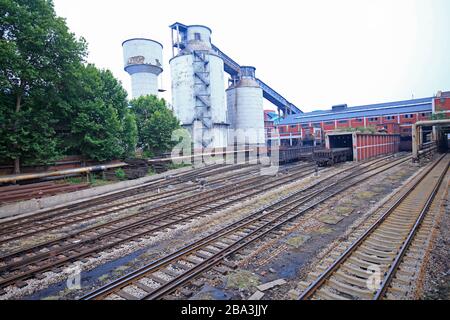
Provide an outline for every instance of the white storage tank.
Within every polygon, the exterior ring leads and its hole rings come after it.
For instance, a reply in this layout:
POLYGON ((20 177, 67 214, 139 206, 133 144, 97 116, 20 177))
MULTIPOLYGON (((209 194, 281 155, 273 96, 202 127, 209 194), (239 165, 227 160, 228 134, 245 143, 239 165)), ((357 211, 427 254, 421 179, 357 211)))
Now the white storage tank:
POLYGON ((144 95, 158 95, 158 77, 164 69, 162 68, 163 62, 163 47, 159 42, 149 39, 137 38, 127 40, 122 43, 124 58, 124 70, 131 75, 132 98, 137 98, 144 95))
POLYGON ((211 48, 211 29, 202 25, 187 26, 186 32, 182 35, 183 47, 179 54, 170 60, 172 84, 172 98, 174 112, 184 127, 188 129, 194 136, 195 148, 218 148, 227 146, 227 132, 228 128, 224 84, 224 62, 211 48))
POLYGON ((230 86, 226 91, 227 97, 228 120, 231 124, 229 135, 229 144, 233 145, 234 143, 241 144, 260 145, 265 144, 264 123, 263 98, 263 91, 258 84, 255 77, 255 67, 243 66, 242 65, 239 78, 234 80, 230 86))

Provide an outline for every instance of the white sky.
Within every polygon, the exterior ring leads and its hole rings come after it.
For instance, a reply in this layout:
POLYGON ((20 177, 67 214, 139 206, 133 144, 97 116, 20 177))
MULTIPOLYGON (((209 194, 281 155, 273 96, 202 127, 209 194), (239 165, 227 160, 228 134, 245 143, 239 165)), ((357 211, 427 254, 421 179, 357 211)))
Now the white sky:
MULTIPOLYGON (((318 0, 301 1, 283 0, 228 0, 224 1, 152 0, 54 0, 57 15, 67 18, 68 27, 78 36, 83 36, 89 44, 89 54, 88 61, 102 68, 109 68, 131 94, 129 74, 124 73, 121 43, 128 38, 137 37, 151 38, 164 44, 164 71, 162 75, 162 86, 169 91, 162 95, 170 102, 170 75, 171 41, 169 25, 175 22, 187 24, 205 24, 213 30, 212 42, 241 65, 255 65, 257 76, 303 110, 328 109, 331 105, 344 103, 356 105, 390 101, 431 96, 439 90, 450 90, 450 0, 318 0)), ((268 102, 266 108, 274 107, 268 102)))

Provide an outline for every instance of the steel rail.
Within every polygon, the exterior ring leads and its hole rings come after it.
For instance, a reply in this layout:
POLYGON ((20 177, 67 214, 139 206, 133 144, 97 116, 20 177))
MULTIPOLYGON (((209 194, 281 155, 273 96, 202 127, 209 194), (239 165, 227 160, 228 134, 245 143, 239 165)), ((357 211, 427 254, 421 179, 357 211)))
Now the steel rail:
MULTIPOLYGON (((43 266, 32 268, 32 270, 28 270, 24 273, 1 279, 0 280, 0 288, 15 282, 29 278, 34 274, 62 265, 66 263, 92 254, 101 250, 109 248, 117 245, 170 227, 174 225, 206 214, 215 210, 219 207, 223 207, 224 204, 204 210, 195 214, 161 225, 149 230, 130 236, 123 237, 111 243, 104 245, 92 247, 85 251, 79 252, 69 257, 63 258, 56 262, 47 264, 43 266)), ((150 224, 155 221, 143 221, 125 226, 79 242, 71 243, 45 253, 41 253, 23 260, 5 265, 0 268, 1 271, 13 271, 28 265, 40 262, 58 254, 64 254, 71 250, 75 250, 83 244, 98 241, 108 236, 112 236, 117 238, 117 233, 127 231, 133 228, 142 228, 146 225, 150 224)), ((269 186, 262 190, 258 190, 250 194, 240 196, 238 199, 233 199, 225 204, 226 205, 237 202, 248 197, 262 192, 275 186, 269 186)), ((24 250, 8 255, 9 259, 14 255, 25 254, 24 250)), ((276 187, 285 183, 284 179, 279 179, 276 187)), ((242 190, 232 192, 234 194, 242 194, 242 190)), ((302 173, 302 175, 309 175, 315 171, 311 171, 306 173, 302 173)), ((230 195, 223 195, 219 198, 226 198, 230 195)), ((297 177, 291 178, 293 181, 299 178, 297 177)), ((247 189, 254 189, 254 186, 247 189)))
MULTIPOLYGON (((81 234, 95 231, 120 222, 127 221, 131 218, 144 215, 160 209, 166 210, 146 218, 144 218, 103 234, 108 235, 115 233, 113 232, 121 231, 141 225, 153 223, 159 219, 186 211, 186 209, 193 209, 198 207, 204 205, 204 201, 212 198, 216 201, 250 190, 256 189, 254 183, 260 181, 265 183, 265 176, 256 176, 243 181, 243 184, 236 184, 240 186, 249 186, 248 188, 237 191, 229 185, 214 189, 215 195, 208 192, 201 193, 206 197, 194 198, 188 196, 178 199, 174 199, 173 201, 130 215, 84 229, 77 232, 41 243, 40 244, 14 251, 7 254, 0 255, 0 259, 4 260, 27 252, 34 251, 71 238, 81 234), (231 191, 231 193, 220 193, 227 190, 231 191), (182 203, 183 199, 189 203, 182 203), (170 206, 175 205, 175 208, 170 206), (179 211, 174 211, 176 209, 179 211)), ((303 177, 313 172, 305 171, 307 172, 296 172, 287 176, 277 180, 271 187, 276 187, 282 184, 287 180, 291 179, 295 180, 303 177)), ((267 189, 259 190, 245 196, 251 196, 267 189)), ((0 273, 7 267, 0 267, 0 273)), ((192 214, 191 218, 197 216, 192 214)), ((87 239, 83 243, 88 241, 92 239, 87 239)), ((303 168, 311 167, 310 165, 303 168)), ((245 198, 243 195, 240 199, 245 198)))
MULTIPOLYGON (((332 189, 335 185, 356 177, 360 177, 361 173, 355 173, 348 177, 343 179, 324 188, 307 195, 283 205, 279 208, 266 213, 268 208, 264 208, 249 216, 222 229, 179 250, 174 253, 148 265, 97 290, 81 298, 84 299, 92 299, 106 294, 115 287, 122 286, 127 284, 134 279, 169 264, 175 260, 192 252, 206 246, 212 242, 237 230, 248 227, 248 225, 271 216, 274 212, 279 211, 295 204, 295 206, 263 226, 254 231, 251 235, 261 230, 271 223, 282 218, 309 201, 319 194, 327 190, 332 189), (266 212, 263 216, 260 216, 248 221, 248 219, 262 212, 266 212)), ((301 214, 344 190, 355 185, 351 184, 344 189, 341 189, 335 192, 298 213, 294 216, 273 227, 276 228, 288 222, 297 217, 301 214)), ((189 272, 195 271, 196 268, 202 271, 210 267, 210 264, 207 264, 204 269, 197 266, 189 272)), ((405 159, 400 162, 390 165, 386 170, 392 167, 409 160, 405 159)), ((287 198, 294 198, 300 193, 295 193, 287 198)), ((375 173, 358 181, 360 182, 376 174, 375 173)), ((216 259, 211 264, 217 264, 216 259)), ((283 199, 278 204, 287 200, 283 199)), ((237 243, 241 242, 244 239, 240 239, 237 243)), ((376 168, 369 171, 378 170, 376 168)), ((225 249, 220 252, 225 252, 225 249)), ((174 287, 170 286, 171 290, 174 287)), ((178 286, 179 282, 175 284, 178 286)), ((271 205, 273 208, 275 205, 271 205)))
POLYGON ((382 298, 385 294, 397 270, 413 239, 421 225, 431 205, 435 198, 446 175, 450 166, 450 162, 448 162, 446 167, 440 176, 432 192, 415 223, 408 236, 401 248, 393 263, 385 276, 384 280, 375 294, 374 300, 378 300, 382 298))
MULTIPOLYGON (((148 195, 133 199, 130 201, 125 200, 124 202, 95 209, 93 212, 88 212, 84 211, 77 214, 73 214, 69 216, 65 216, 55 219, 49 221, 42 219, 38 222, 30 221, 18 226, 19 228, 15 226, 0 231, 0 237, 14 232, 14 236, 7 238, 0 239, 0 245, 11 241, 56 229, 66 227, 73 224, 91 220, 98 217, 105 216, 110 214, 164 199, 177 195, 194 191, 200 188, 197 184, 196 186, 180 188, 148 196, 148 195), (41 227, 46 225, 46 224, 51 226, 20 234, 16 234, 23 229, 41 227), (63 224, 55 224, 59 222, 63 224), (80 218, 78 219, 72 220, 75 218, 80 218)), ((214 185, 235 178, 235 177, 242 178, 257 171, 259 169, 255 169, 245 173, 239 172, 229 176, 208 180, 208 185, 214 185)))
POLYGON ((320 276, 305 289, 299 297, 299 300, 306 300, 314 295, 315 293, 325 282, 355 251, 390 215, 419 185, 438 164, 443 159, 445 155, 443 155, 427 169, 413 185, 397 199, 395 201, 375 222, 336 259, 320 276))
POLYGON ((65 214, 64 210, 72 210, 72 211, 85 209, 94 206, 120 199, 127 195, 132 196, 141 192, 151 191, 161 187, 165 185, 182 183, 187 181, 191 177, 195 177, 196 175, 222 167, 221 165, 215 165, 210 167, 206 167, 186 172, 179 173, 173 176, 162 177, 131 188, 126 190, 121 190, 105 195, 101 195, 89 200, 78 203, 65 205, 57 208, 45 210, 37 215, 33 215, 25 217, 20 217, 4 222, 0 222, 0 229, 3 229, 23 223, 31 220, 36 221, 53 217, 61 214, 61 213, 65 214))

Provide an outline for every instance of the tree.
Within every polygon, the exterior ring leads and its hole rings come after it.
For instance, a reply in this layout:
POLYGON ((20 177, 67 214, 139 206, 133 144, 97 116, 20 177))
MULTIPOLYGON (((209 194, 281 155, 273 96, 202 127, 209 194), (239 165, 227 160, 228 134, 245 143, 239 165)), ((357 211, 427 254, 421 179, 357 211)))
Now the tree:
POLYGON ((72 80, 66 83, 66 93, 59 105, 67 120, 62 127, 68 128, 68 132, 61 141, 62 145, 66 148, 66 152, 79 154, 92 159, 100 161, 110 160, 132 155, 136 145, 137 135, 136 122, 133 114, 129 111, 126 92, 118 81, 109 70, 100 70, 91 64, 80 66, 77 74, 72 80))
POLYGON ((138 132, 138 147, 142 148, 147 156, 154 156, 161 153, 170 151, 175 144, 171 139, 173 131, 181 127, 180 126, 179 122, 171 110, 169 110, 164 99, 158 99, 156 96, 150 95, 137 98, 130 102, 131 110, 135 112, 138 132))
POLYGON ((124 157, 131 157, 135 156, 135 153, 138 140, 138 132, 135 114, 128 110, 124 117, 123 126, 123 130, 124 132, 123 139, 124 157))
POLYGON ((56 16, 52 1, 46 0, 0 0, 0 118, 1 122, 0 159, 7 160, 14 160, 14 172, 19 174, 21 160, 32 162, 37 161, 47 161, 60 155, 55 137, 55 131, 53 127, 57 121, 58 105, 55 103, 65 80, 70 78, 83 60, 86 54, 86 45, 84 39, 76 39, 74 35, 70 33, 63 19, 56 16))

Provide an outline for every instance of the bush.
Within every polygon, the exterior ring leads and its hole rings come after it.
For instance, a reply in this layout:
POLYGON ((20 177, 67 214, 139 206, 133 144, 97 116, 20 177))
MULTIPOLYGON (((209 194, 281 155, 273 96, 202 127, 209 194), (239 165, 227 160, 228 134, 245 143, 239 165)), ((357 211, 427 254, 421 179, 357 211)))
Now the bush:
POLYGON ((121 180, 121 181, 126 179, 126 175, 123 169, 119 168, 120 169, 115 170, 115 174, 118 179, 121 180))

